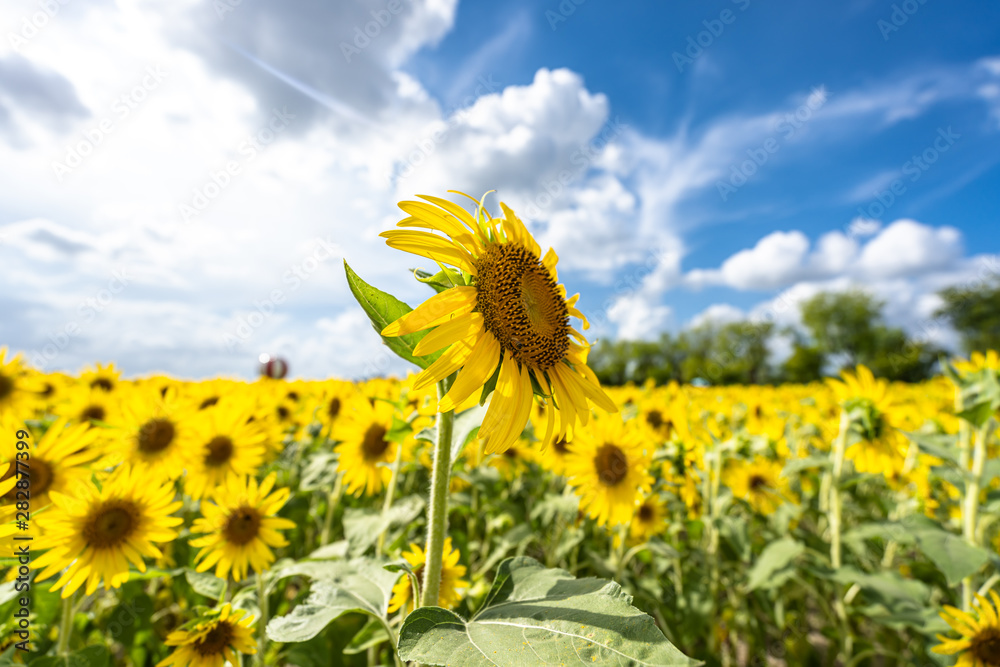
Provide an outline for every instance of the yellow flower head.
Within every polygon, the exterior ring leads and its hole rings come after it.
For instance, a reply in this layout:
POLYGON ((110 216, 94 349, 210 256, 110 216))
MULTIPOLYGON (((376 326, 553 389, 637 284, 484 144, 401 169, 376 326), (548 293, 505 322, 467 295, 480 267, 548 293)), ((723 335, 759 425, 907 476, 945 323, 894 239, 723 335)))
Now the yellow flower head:
POLYGON ((616 417, 595 420, 588 429, 578 431, 576 439, 571 443, 566 465, 566 473, 575 493, 581 497, 580 509, 602 525, 624 525, 632 519, 639 499, 649 493, 653 481, 648 471, 651 464, 651 453, 645 449, 645 432, 633 421, 624 423, 616 417))
MULTIPOLYGON (((466 567, 459 564, 460 552, 453 549, 451 537, 445 539, 443 554, 440 586, 437 607, 454 608, 461 601, 461 590, 468 586, 468 582, 462 579, 466 572, 466 567)), ((409 576, 403 576, 393 588, 393 594, 388 609, 390 613, 402 608, 409 609, 412 604, 412 584, 409 576)), ((411 542, 409 551, 404 551, 402 555, 412 568, 419 582, 423 583, 423 578, 426 555, 419 545, 411 542)))
POLYGON ((285 547, 288 543, 279 531, 294 528, 295 522, 275 516, 290 496, 287 488, 271 492, 277 476, 273 473, 259 484, 254 478, 240 479, 231 476, 215 493, 214 502, 201 504, 202 517, 194 521, 191 532, 205 535, 190 541, 191 546, 200 548, 195 560, 200 561, 196 571, 203 572, 215 565, 215 575, 224 579, 231 571, 234 580, 241 581, 251 569, 258 573, 266 570, 276 559, 270 547, 285 547))
POLYGON ((788 482, 781 475, 783 467, 780 463, 760 457, 751 462, 734 461, 727 467, 723 475, 723 483, 729 487, 735 497, 747 501, 756 512, 766 515, 773 513, 785 500, 788 494, 788 482))
POLYGON ((537 242, 514 212, 501 202, 502 218, 492 218, 480 203, 475 218, 459 205, 437 197, 421 196, 426 202, 405 201, 398 204, 409 216, 397 224, 404 229, 382 232, 389 246, 458 268, 447 273, 453 285, 434 296, 381 331, 383 336, 399 336, 432 329, 415 347, 414 354, 422 356, 447 348, 445 352, 418 377, 414 389, 436 382, 461 369, 456 380, 437 408, 442 412, 453 410, 496 376, 495 392, 479 432, 487 454, 502 451, 515 442, 526 424, 536 392, 554 399, 543 440, 548 442, 553 430, 565 436, 577 422, 587 424, 591 402, 609 412, 618 411, 586 363, 589 346, 585 338, 568 322, 571 315, 589 326, 576 304, 579 295, 567 298, 564 287, 557 282, 557 256, 551 248, 543 255, 537 242))
POLYGON ((937 636, 942 643, 932 649, 935 653, 947 655, 960 654, 955 667, 1000 667, 1000 595, 991 590, 989 594, 993 604, 983 596, 977 594, 976 599, 979 604, 978 611, 974 609, 972 613, 966 613, 952 606, 946 606, 941 616, 960 636, 955 640, 942 635, 937 636))
POLYGON ((629 527, 629 537, 638 542, 644 542, 655 536, 662 534, 667 526, 667 511, 661 499, 655 495, 651 495, 643 500, 636 509, 629 527))
POLYGON ((375 400, 373 404, 369 399, 360 396, 353 399, 346 400, 338 420, 337 431, 342 442, 335 447, 338 457, 338 469, 342 471, 344 483, 349 493, 358 496, 362 494, 373 495, 380 493, 391 477, 390 466, 397 456, 399 445, 388 438, 392 429, 395 410, 393 405, 383 400, 375 400))
POLYGON ((196 619, 186 624, 169 635, 165 641, 165 645, 177 647, 169 656, 157 664, 157 667, 165 667, 172 665, 179 667, 224 667, 227 663, 234 665, 241 665, 239 654, 251 655, 256 653, 256 643, 251 628, 254 617, 244 610, 233 610, 230 603, 225 603, 221 608, 206 610, 196 619))
POLYGON ((104 589, 118 588, 129 579, 129 562, 141 571, 145 571, 144 557, 159 558, 162 554, 155 544, 172 541, 177 538, 176 526, 183 522, 181 518, 171 516, 183 503, 174 500, 175 492, 172 483, 151 483, 149 479, 125 464, 115 470, 99 489, 91 482, 77 484, 70 495, 51 492, 52 508, 31 518, 37 523, 42 537, 35 541, 35 548, 49 550, 33 562, 32 567, 43 570, 37 578, 43 580, 63 571, 51 590, 62 588, 62 597, 68 597, 85 583, 88 596, 103 582, 104 589))
POLYGON ((187 472, 183 480, 186 493, 195 499, 210 496, 230 478, 241 480, 247 476, 253 476, 263 462, 266 452, 265 442, 267 434, 257 421, 249 421, 251 414, 234 402, 203 409, 191 418, 190 427, 184 442, 187 450, 185 457, 187 472))

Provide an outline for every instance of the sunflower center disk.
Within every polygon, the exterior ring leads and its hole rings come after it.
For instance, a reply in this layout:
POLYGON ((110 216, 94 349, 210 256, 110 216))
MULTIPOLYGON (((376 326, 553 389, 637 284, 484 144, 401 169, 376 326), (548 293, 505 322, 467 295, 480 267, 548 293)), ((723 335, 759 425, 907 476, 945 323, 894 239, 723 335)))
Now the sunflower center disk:
POLYGON ((194 649, 200 656, 204 657, 222 655, 232 642, 234 635, 233 630, 227 621, 221 621, 202 638, 197 641, 194 645, 194 649))
POLYGON ((155 454, 164 450, 169 447, 173 440, 175 435, 175 429, 173 423, 166 419, 160 418, 148 420, 141 428, 138 435, 138 447, 141 452, 145 454, 155 454))
POLYGON ((88 405, 80 414, 81 421, 89 421, 91 420, 104 421, 106 416, 106 411, 103 406, 97 405, 88 405))
POLYGON ((206 446, 206 454, 204 460, 205 464, 212 467, 218 467, 227 463, 232 456, 234 449, 234 445, 231 439, 227 436, 215 436, 206 446))
POLYGON ((971 653, 986 667, 995 667, 1000 666, 1000 629, 994 628, 985 629, 979 632, 972 640, 971 653))
POLYGON ((5 375, 0 374, 0 400, 7 398, 14 391, 14 381, 5 375))
POLYGON ((110 379, 101 377, 93 380, 90 384, 90 388, 100 389, 106 391, 111 391, 114 389, 114 385, 110 379))
POLYGON ((387 431, 382 425, 373 424, 368 427, 362 443, 362 451, 365 460, 371 462, 380 460, 391 444, 385 438, 387 431))
POLYGON ((333 397, 330 401, 327 408, 327 413, 330 418, 335 419, 337 418, 340 412, 341 408, 341 401, 338 397, 333 397))
POLYGON ((648 505, 644 504, 640 506, 638 513, 638 517, 641 522, 648 522, 652 521, 654 517, 654 513, 653 509, 648 505))
POLYGON ((628 465, 627 458, 622 450, 615 445, 609 443, 601 446, 597 451, 594 461, 599 480, 606 486, 611 487, 618 486, 628 475, 628 465))
POLYGON ((261 522, 261 516, 255 508, 244 506, 231 513, 223 529, 223 534, 227 542, 241 546, 250 542, 258 536, 261 522))
POLYGON ((748 482, 749 488, 753 491, 760 491, 768 486, 767 480, 763 476, 755 475, 751 476, 748 482))
POLYGON ((546 370, 563 360, 569 348, 568 310, 550 274, 538 258, 525 248, 517 244, 491 244, 477 262, 477 306, 484 319, 485 328, 494 335, 506 353, 519 362, 533 369, 546 370))
POLYGON ((139 509, 133 502, 122 500, 111 500, 98 507, 87 517, 82 530, 83 535, 89 545, 99 549, 115 547, 125 542, 137 528, 139 523, 139 509))

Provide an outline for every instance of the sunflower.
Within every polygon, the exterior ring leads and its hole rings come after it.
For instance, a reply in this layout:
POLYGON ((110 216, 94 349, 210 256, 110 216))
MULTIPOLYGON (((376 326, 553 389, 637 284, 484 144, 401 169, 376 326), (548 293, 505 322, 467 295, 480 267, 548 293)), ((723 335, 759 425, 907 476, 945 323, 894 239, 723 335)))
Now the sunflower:
POLYGON ((551 248, 544 254, 521 220, 502 202, 503 218, 492 218, 480 203, 475 218, 459 205, 441 198, 421 196, 427 202, 403 201, 398 206, 410 216, 399 222, 398 227, 419 227, 432 232, 405 229, 382 232, 389 246, 459 268, 446 273, 452 285, 383 329, 383 336, 400 336, 434 328, 415 347, 414 354, 421 356, 448 349, 419 375, 415 388, 437 382, 462 369, 438 408, 442 413, 453 409, 496 378, 494 393, 478 436, 485 441, 485 454, 500 452, 515 442, 528 420, 534 393, 550 396, 554 402, 542 441, 548 441, 554 427, 561 436, 567 434, 577 422, 587 424, 591 402, 611 413, 618 411, 586 363, 589 346, 584 336, 568 324, 570 315, 581 320, 585 329, 590 325, 576 306, 579 295, 567 298, 564 286, 557 284, 557 256, 551 248))
POLYGON ((327 438, 340 440, 339 421, 347 404, 358 395, 357 387, 350 382, 339 380, 329 380, 323 383, 323 391, 319 394, 318 399, 312 407, 314 418, 322 424, 327 438))
POLYGON ((663 502, 657 495, 651 495, 643 500, 636 509, 629 527, 629 537, 638 542, 644 542, 663 533, 667 526, 668 514, 663 502))
POLYGON ((239 478, 254 475, 264 459, 267 434, 256 421, 249 421, 250 414, 234 402, 199 411, 192 421, 185 444, 187 449, 186 462, 187 473, 184 478, 184 490, 194 499, 200 499, 210 495, 230 478, 239 478))
POLYGON ((620 525, 628 523, 632 519, 639 498, 650 492, 652 478, 648 472, 651 462, 651 453, 644 449, 643 431, 631 421, 627 423, 613 417, 594 421, 588 429, 579 431, 575 440, 571 443, 566 465, 566 473, 576 494, 581 497, 580 508, 602 525, 620 525))
POLYGON ((39 385, 38 378, 31 373, 23 364, 20 355, 15 355, 9 359, 5 358, 8 351, 6 347, 0 347, 0 413, 10 413, 22 418, 32 417, 44 399, 41 393, 43 387, 39 385))
POLYGON ((732 461, 723 474, 723 482, 732 492, 735 497, 745 500, 756 512, 766 515, 773 513, 776 508, 783 503, 788 492, 787 480, 781 476, 783 467, 780 463, 758 456, 752 461, 732 461))
POLYGON ((992 605, 983 595, 975 594, 979 605, 978 613, 966 613, 952 606, 946 606, 941 616, 953 629, 961 635, 959 639, 951 639, 942 635, 938 635, 941 644, 932 648, 933 653, 948 655, 960 654, 955 667, 1000 667, 1000 600, 1000 595, 991 590, 992 605))
MULTIPOLYGON (((86 482, 91 476, 94 462, 101 457, 102 451, 96 445, 97 433, 86 424, 67 425, 65 419, 60 419, 49 426, 44 435, 33 444, 28 462, 31 502, 34 507, 40 509, 49 504, 51 492, 67 493, 78 482, 86 482)), ((25 424, 7 415, 1 415, 0 420, 0 460, 8 462, 1 479, 14 478, 16 470, 17 439, 15 434, 19 430, 28 428, 25 424)), ((7 504, 15 502, 14 491, 2 496, 2 503, 7 504)))
POLYGON ((537 456, 535 452, 524 439, 520 439, 502 452, 491 456, 488 460, 488 465, 496 469, 504 480, 512 480, 526 472, 530 464, 536 460, 537 456))
POLYGON ((232 665, 241 665, 240 654, 256 654, 256 643, 250 628, 255 618, 244 610, 233 610, 230 603, 226 603, 219 608, 203 610, 199 617, 168 635, 164 645, 178 647, 166 658, 158 663, 156 667, 166 667, 171 664, 180 667, 223 667, 228 663, 232 665))
POLYGON ((119 384, 121 372, 115 368, 114 364, 103 365, 98 363, 95 368, 88 368, 80 375, 80 382, 86 385, 91 389, 108 392, 113 392, 119 384))
POLYGON ((831 379, 827 380, 841 406, 849 414, 851 434, 856 441, 846 449, 845 457, 853 462, 858 473, 891 474, 893 469, 902 465, 905 457, 905 437, 899 433, 892 418, 899 416, 900 410, 886 380, 874 378, 873 374, 865 365, 859 365, 854 373, 842 372, 842 380, 831 379))
MULTIPOLYGON (((468 582, 461 578, 466 574, 466 567, 459 564, 460 554, 459 550, 453 550, 451 538, 447 537, 444 543, 440 588, 437 606, 453 609, 461 600, 460 590, 468 587, 468 582)), ((403 608, 409 610, 412 598, 412 584, 409 576, 403 576, 392 589, 393 594, 388 609, 390 613, 403 608)), ((420 546, 410 542, 410 551, 404 551, 402 555, 412 568, 418 580, 422 585, 426 556, 420 546)))
POLYGON ((567 459, 570 452, 570 444, 566 436, 556 434, 551 438, 551 442, 544 444, 538 456, 540 465, 554 475, 561 476, 565 476, 567 459))
POLYGON ((187 437, 191 412, 181 408, 177 388, 168 386, 159 391, 150 387, 134 389, 122 404, 122 426, 118 431, 118 437, 113 446, 119 459, 126 461, 143 474, 155 478, 175 479, 183 475, 186 451, 184 444, 187 437))
POLYGON ((953 365, 962 375, 970 375, 983 370, 987 370, 1000 371, 1000 353, 996 350, 988 350, 985 354, 978 351, 972 352, 969 360, 956 360, 953 365))
POLYGON ((199 547, 197 572, 204 572, 215 566, 216 576, 225 579, 231 571, 235 581, 243 580, 250 569, 258 573, 267 569, 276 559, 270 547, 285 547, 288 543, 279 531, 294 528, 295 522, 274 516, 288 499, 290 492, 287 488, 271 492, 276 480, 276 473, 272 473, 259 484, 254 478, 240 479, 230 476, 222 487, 218 488, 214 497, 215 504, 205 503, 201 505, 202 517, 194 521, 190 532, 206 535, 190 541, 191 546, 199 547))
POLYGON ((390 465, 395 460, 399 445, 390 438, 395 411, 393 405, 382 400, 371 402, 367 399, 359 397, 348 402, 343 409, 337 428, 341 442, 334 448, 338 455, 338 469, 342 471, 344 483, 348 492, 358 496, 362 494, 373 495, 380 493, 391 477, 390 465))
POLYGON ((37 576, 40 581, 64 571, 50 590, 62 589, 62 598, 68 597, 85 583, 88 596, 103 582, 104 589, 117 588, 129 579, 129 562, 142 572, 146 571, 143 556, 158 558, 162 554, 155 544, 177 539, 176 527, 183 522, 181 518, 171 516, 183 503, 174 500, 174 485, 153 483, 144 475, 126 464, 115 470, 99 489, 93 482, 76 484, 71 495, 51 492, 52 509, 33 517, 42 536, 35 542, 36 548, 49 550, 33 562, 32 567, 44 570, 37 576))

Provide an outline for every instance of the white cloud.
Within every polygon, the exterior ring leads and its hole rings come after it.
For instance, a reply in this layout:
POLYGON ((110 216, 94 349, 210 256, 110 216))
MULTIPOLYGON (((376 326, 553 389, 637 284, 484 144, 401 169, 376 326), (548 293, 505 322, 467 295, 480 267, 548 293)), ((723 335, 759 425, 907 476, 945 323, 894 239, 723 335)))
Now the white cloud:
POLYGON ((947 269, 961 259, 963 254, 960 231, 952 227, 932 228, 912 220, 903 219, 892 223, 865 245, 858 261, 858 271, 861 276, 876 278, 904 277, 909 275, 947 269))

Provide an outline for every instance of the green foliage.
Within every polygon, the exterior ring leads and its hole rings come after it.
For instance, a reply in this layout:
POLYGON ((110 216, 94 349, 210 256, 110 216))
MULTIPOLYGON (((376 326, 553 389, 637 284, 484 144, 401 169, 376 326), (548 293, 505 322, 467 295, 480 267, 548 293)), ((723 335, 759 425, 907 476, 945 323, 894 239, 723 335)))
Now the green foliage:
POLYGON ((677 667, 699 664, 679 652, 657 628, 654 620, 631 605, 632 597, 624 593, 618 584, 598 579, 575 579, 565 570, 547 569, 533 559, 521 557, 504 560, 483 606, 467 621, 453 612, 437 607, 424 607, 410 614, 400 630, 399 651, 401 658, 429 665, 456 665, 475 666, 591 663, 598 664, 635 664, 677 667))
POLYGON ((944 302, 936 315, 946 318, 959 333, 966 352, 994 350, 1000 349, 1000 278, 992 284, 948 288, 939 293, 944 302))

